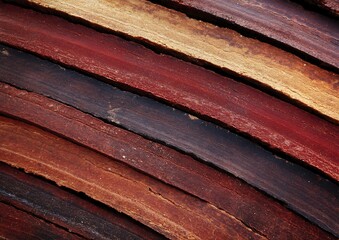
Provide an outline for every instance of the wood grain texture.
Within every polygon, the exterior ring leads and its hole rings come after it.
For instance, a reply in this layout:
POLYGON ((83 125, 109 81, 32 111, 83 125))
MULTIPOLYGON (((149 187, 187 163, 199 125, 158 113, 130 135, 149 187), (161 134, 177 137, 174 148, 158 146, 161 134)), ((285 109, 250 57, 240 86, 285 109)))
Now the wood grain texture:
POLYGON ((138 136, 110 125, 83 113, 59 103, 36 94, 19 90, 2 84, 0 96, 3 106, 0 111, 25 120, 41 126, 88 147, 121 161, 161 180, 196 196, 228 212, 247 225, 270 239, 278 236, 284 239, 331 239, 331 236, 289 211, 283 206, 233 177, 219 172, 184 155, 158 144, 150 142, 138 136), (122 155, 119 150, 122 146, 126 155, 122 155), (147 153, 146 157, 143 152, 147 153))
MULTIPOLYGON (((68 82, 67 75, 50 74, 46 76, 42 71, 30 70, 44 75, 44 77, 36 77, 27 78, 26 84, 19 85, 33 91, 42 92, 46 95, 52 97, 98 116, 105 118, 113 122, 154 139, 159 139, 163 142, 190 153, 243 179, 247 182, 286 203, 287 206, 325 229, 337 235, 337 215, 334 207, 338 202, 338 187, 326 179, 302 167, 275 156, 252 143, 221 128, 197 119, 192 120, 189 115, 146 98, 117 90, 110 86, 96 81, 92 85, 88 78, 81 77, 76 73, 69 75, 72 81, 68 82), (50 75, 57 78, 57 84, 52 85, 48 81, 50 75), (36 85, 35 79, 43 79, 43 84, 36 85), (320 202, 323 207, 318 209, 320 202)), ((69 117, 59 121, 60 126, 56 128, 45 124, 56 120, 37 119, 36 115, 41 116, 48 115, 43 113, 35 114, 37 110, 25 111, 29 107, 19 103, 13 104, 14 98, 2 97, 3 112, 18 117, 22 116, 28 120, 49 129, 53 129, 65 136, 105 152, 140 169, 153 174, 154 164, 146 159, 141 160, 138 153, 132 147, 125 151, 116 153, 109 148, 122 145, 118 142, 111 142, 110 137, 106 135, 99 141, 97 134, 89 135, 90 129, 86 128, 83 123, 76 122, 70 126, 61 122, 69 122, 69 117), (136 159, 140 159, 140 164, 132 163, 136 159), (98 141, 106 144, 98 147, 98 141), (79 132, 83 132, 84 136, 79 136, 79 132), (149 162, 148 168, 143 165, 149 162)), ((168 167, 167 161, 162 165, 158 166, 158 175, 168 167)), ((169 178, 175 176, 178 171, 173 169, 169 178)), ((11 95, 20 97, 23 93, 18 93, 14 91, 11 95)), ((160 153, 164 153, 163 148, 157 149, 160 153)), ((94 123, 90 120, 92 128, 96 128, 94 123)), ((51 104, 52 109, 58 109, 58 107, 51 104)), ((22 76, 28 76, 21 70, 22 76)), ((4 92, 9 88, 4 86, 4 92)), ((36 105, 42 105, 41 100, 36 105)), ((206 169, 196 172, 206 172, 206 169)), ((62 70, 62 74, 69 72, 62 70)), ((190 187, 184 189, 189 192, 190 187)), ((159 178, 164 179, 161 173, 159 178)), ((186 164, 193 167, 192 163, 186 164)), ((18 82, 26 82, 22 79, 18 82)))
POLYGON ((156 45, 182 54, 196 60, 204 62, 239 75, 261 85, 274 90, 295 101, 300 103, 320 113, 336 122, 339 120, 339 111, 337 107, 339 105, 338 90, 339 79, 337 74, 329 72, 302 60, 294 55, 267 44, 254 39, 244 37, 232 30, 224 28, 220 28, 210 24, 188 18, 186 15, 149 2, 145 0, 117 0, 113 2, 92 0, 71 0, 66 3, 61 0, 28 0, 27 2, 77 18, 82 19, 95 25, 99 25, 115 32, 122 33, 132 38, 156 45))
POLYGON ((339 17, 339 1, 337 0, 297 0, 295 1, 302 3, 300 4, 305 4, 309 6, 313 6, 317 8, 325 11, 331 15, 337 17, 339 17))
POLYGON ((164 237, 156 233, 150 229, 111 209, 100 207, 92 203, 42 180, 21 172, 0 162, 0 201, 8 204, 18 209, 61 227, 69 232, 74 233, 87 239, 164 239, 164 237))
POLYGON ((128 215, 170 238, 191 239, 223 239, 227 238, 242 239, 265 239, 260 235, 254 232, 232 216, 208 203, 160 182, 141 173, 102 155, 83 147, 74 144, 38 128, 18 121, 0 117, 0 133, 2 141, 0 149, 1 161, 17 167, 23 168, 25 171, 40 175, 55 182, 59 185, 84 193, 94 199, 102 202, 128 215))
POLYGON ((0 202, 0 239, 14 239, 18 240, 37 239, 70 239, 74 240, 81 239, 86 239, 69 232, 53 224, 46 222, 27 213, 17 209, 4 203, 0 202))
POLYGON ((284 0, 254 0, 256 1, 235 0, 151 0, 153 2, 161 4, 189 14, 194 17, 209 21, 226 26, 232 24, 242 29, 251 31, 249 35, 256 33, 283 44, 314 58, 338 68, 339 51, 337 43, 339 39, 339 34, 336 20, 330 18, 315 12, 309 11, 296 3, 284 0))
MULTIPOLYGON (((338 131, 337 127, 291 105, 276 99, 252 88, 188 63, 183 62, 168 56, 159 55, 136 44, 122 40, 112 35, 101 34, 83 26, 71 24, 61 19, 45 15, 2 3, 0 10, 0 40, 12 45, 32 51, 41 55, 88 72, 105 77, 107 81, 117 83, 158 98, 180 107, 197 113, 207 119, 211 119, 259 140, 272 149, 281 151, 314 167, 333 178, 339 181, 338 168, 338 131), (52 30, 49 26, 55 26, 52 30)), ((3 63, 1 67, 2 71, 10 71, 14 65, 18 67, 27 66, 28 62, 32 61, 32 68, 36 68, 35 60, 4 48, 0 57, 3 63)), ((28 77, 33 72, 22 70, 28 77)), ((12 73, 7 73, 8 77, 12 74, 13 78, 18 78, 12 73)), ((40 67, 38 71, 45 71, 40 67)))

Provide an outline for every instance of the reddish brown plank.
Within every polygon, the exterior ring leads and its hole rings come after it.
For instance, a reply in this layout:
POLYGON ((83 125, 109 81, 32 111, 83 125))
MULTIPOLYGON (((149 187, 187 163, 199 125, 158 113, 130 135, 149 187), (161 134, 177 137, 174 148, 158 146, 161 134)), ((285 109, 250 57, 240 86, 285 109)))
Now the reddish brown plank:
MULTIPOLYGON (((261 141, 272 149, 280 151, 316 168, 335 179, 339 180, 338 169, 338 130, 336 126, 282 101, 276 99, 245 85, 220 76, 201 68, 164 55, 159 55, 136 44, 122 40, 111 35, 102 34, 82 26, 71 24, 61 19, 12 6, 3 4, 1 10, 0 18, 1 24, 0 29, 1 41, 32 51, 59 62, 105 77, 107 81, 121 84, 197 113, 205 118, 214 120, 261 141), (28 21, 30 25, 29 30, 26 26, 28 21), (48 26, 56 26, 53 30, 48 26)), ((8 58, 6 50, 2 50, 1 59, 8 58)))
MULTIPOLYGON (((0 99, 3 103, 0 111, 39 125, 73 140, 135 167, 168 183, 207 201, 216 206, 229 212, 252 228, 270 238, 274 238, 278 232, 281 237, 287 238, 291 236, 295 239, 319 239, 331 237, 286 209, 278 203, 233 177, 228 176, 202 164, 187 156, 155 143, 150 142, 136 135, 117 128, 76 110, 36 94, 18 90, 7 85, 1 84, 0 99), (143 152, 147 153, 146 157, 143 152)), ((327 194, 315 192, 313 197, 304 198, 310 204, 314 204, 313 200, 319 204, 318 197, 324 200, 327 194)), ((318 188, 308 188, 305 192, 309 193, 318 188)), ((300 170, 297 174, 305 174, 300 170)))
POLYGON ((189 239, 223 239, 227 238, 246 239, 265 239, 261 235, 254 232, 241 222, 226 212, 208 203, 160 182, 141 173, 89 149, 79 146, 33 126, 11 119, 0 117, 0 135, 2 142, 0 149, 0 160, 16 167, 23 168, 25 171, 40 175, 55 182, 59 185, 81 192, 128 215, 170 238, 189 239))
POLYGON ((148 228, 120 213, 92 202, 87 201, 52 184, 32 176, 10 167, 6 164, 0 163, 0 201, 8 204, 14 207, 46 221, 60 226, 68 231, 90 239, 163 239, 165 238, 148 228))
MULTIPOLYGON (((240 27, 240 31, 249 36, 252 37, 256 34, 260 37, 264 36, 264 40, 277 42, 281 45, 291 47, 296 52, 300 51, 308 56, 317 59, 338 69, 339 67, 339 51, 337 43, 339 39, 338 22, 335 20, 315 12, 309 11, 296 3, 284 0, 257 0, 253 1, 235 0, 152 0, 152 2, 158 3, 186 13, 193 17, 209 21, 219 25, 227 26, 240 27)), ((323 6, 327 5, 335 6, 334 1, 315 1, 311 0, 308 2, 324 2, 323 6)))
POLYGON ((51 223, 46 222, 23 211, 17 209, 4 203, 0 202, 0 239, 15 239, 19 240, 34 239, 70 239, 74 240, 79 239, 86 239, 82 237, 72 233, 68 232, 61 228, 51 223))

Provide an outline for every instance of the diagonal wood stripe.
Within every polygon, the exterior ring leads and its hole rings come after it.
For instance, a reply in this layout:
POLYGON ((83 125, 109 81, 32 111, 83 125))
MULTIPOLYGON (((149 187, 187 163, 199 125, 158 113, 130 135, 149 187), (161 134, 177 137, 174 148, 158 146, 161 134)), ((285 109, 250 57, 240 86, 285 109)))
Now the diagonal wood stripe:
POLYGON ((274 90, 315 110, 337 122, 339 118, 339 111, 337 107, 339 102, 337 87, 339 81, 338 75, 324 70, 314 65, 308 63, 289 53, 257 40, 243 37, 237 32, 192 19, 183 14, 152 3, 145 0, 121 0, 109 1, 87 0, 70 0, 66 2, 61 0, 27 0, 27 2, 32 3, 44 8, 58 11, 120 33, 184 54, 191 58, 205 62, 240 75, 274 90))

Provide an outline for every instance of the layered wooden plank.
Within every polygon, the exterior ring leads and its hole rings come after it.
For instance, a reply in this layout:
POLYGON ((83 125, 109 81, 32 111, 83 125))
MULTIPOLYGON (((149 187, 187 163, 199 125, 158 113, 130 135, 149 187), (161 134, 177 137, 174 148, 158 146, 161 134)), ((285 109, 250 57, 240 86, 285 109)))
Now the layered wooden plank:
MULTIPOLYGON (((211 24, 189 18, 184 14, 144 0, 118 0, 113 2, 92 0, 71 0, 66 3, 61 0, 27 0, 27 2, 47 10, 59 12, 101 27, 156 46, 167 51, 175 52, 185 56, 195 61, 205 63, 240 76, 274 91, 331 119, 337 123, 339 119, 339 111, 337 107, 339 103, 337 88, 338 82, 338 75, 327 71, 300 59, 292 54, 257 40, 245 37, 234 31, 229 29, 217 27, 211 24)), ((81 57, 76 59, 81 61, 81 57)), ((31 40, 27 40, 31 44, 31 40)))
POLYGON ((79 239, 86 239, 82 237, 72 233, 68 232, 61 228, 51 223, 46 222, 27 213, 17 209, 4 203, 0 202, 0 238, 3 239, 42 239, 70 239, 74 240, 79 239))
POLYGON ((208 203, 160 182, 126 166, 91 150, 74 144, 38 128, 9 118, 1 117, 0 132, 2 141, 0 149, 1 161, 47 178, 58 184, 86 194, 94 199, 102 202, 126 214, 171 238, 200 239, 223 239, 227 238, 250 239, 265 239, 260 235, 256 233, 232 216, 208 203))
POLYGON ((186 13, 196 18, 211 22, 220 26, 230 26, 240 28, 239 30, 250 36, 257 36, 274 44, 278 43, 278 45, 293 49, 295 53, 301 52, 306 55, 338 68, 339 52, 337 42, 339 38, 339 34, 337 24, 335 20, 315 12, 309 11, 291 1, 281 0, 258 0, 254 1, 224 0, 153 0, 153 2, 158 3, 186 13))
MULTIPOLYGON (((211 119, 230 127, 260 141, 272 149, 278 150, 319 170, 339 181, 338 170, 338 130, 336 126, 282 101, 278 100, 252 88, 188 63, 183 62, 168 56, 160 55, 130 42, 124 41, 111 35, 102 34, 79 25, 71 24, 61 19, 8 5, 2 4, 0 10, 0 40, 12 45, 32 51, 41 55, 88 72, 105 77, 106 81, 113 82, 143 93, 154 96, 162 100, 197 113, 205 119, 211 119), (52 30, 49 26, 55 26, 52 30), (29 22, 30 28, 26 27, 29 22)), ((43 67, 37 67, 33 59, 3 47, 0 56, 2 62, 1 71, 6 71, 7 78, 19 80, 11 71, 12 67, 22 68, 33 63, 31 67, 43 72, 43 67)), ((31 77, 37 80, 32 71, 22 69, 26 80, 31 77)))
MULTIPOLYGON (((301 166, 285 160, 263 149, 252 142, 215 125, 150 99, 117 89, 109 85, 78 73, 22 53, 20 57, 4 68, 3 81, 10 83, 22 88, 48 96, 137 133, 147 137, 167 144, 228 172, 284 202, 290 208, 326 229, 336 234, 337 230, 336 212, 331 207, 337 205, 338 197, 338 187, 330 181, 301 166), (322 193, 317 193, 310 187, 310 183, 321 186, 322 193), (20 68, 20 76, 11 72, 15 65, 28 67, 20 68), (308 193, 310 202, 304 202, 304 194, 305 188, 308 193), (312 202, 321 195, 328 196, 328 200, 324 197, 318 200, 316 204, 312 202), (319 212, 318 205, 320 200, 325 207, 319 212)), ((337 129, 333 127, 333 132, 328 132, 327 140, 331 135, 335 139, 337 129)), ((8 54, 7 59, 14 55, 12 51, 7 50, 8 54)), ((334 146, 328 146, 329 152, 334 146)))
POLYGON ((164 237, 158 234, 136 222, 126 216, 109 209, 94 204, 42 180, 21 172, 2 163, 0 165, 0 201, 13 206, 16 208, 42 219, 47 222, 51 222, 70 232, 74 233, 87 239, 164 239, 164 237))
POLYGON ((327 239, 331 237, 292 213, 275 201, 265 196, 237 179, 221 173, 184 155, 158 144, 150 142, 136 135, 104 123, 97 119, 54 101, 35 94, 17 90, 9 86, 1 85, 1 91, 0 98, 3 103, 2 112, 33 123, 70 139, 120 161, 124 162, 161 180, 196 196, 228 212, 252 228, 270 238, 274 238, 278 232, 281 237, 292 237, 296 239, 327 239), (143 152, 147 153, 145 158, 143 152))

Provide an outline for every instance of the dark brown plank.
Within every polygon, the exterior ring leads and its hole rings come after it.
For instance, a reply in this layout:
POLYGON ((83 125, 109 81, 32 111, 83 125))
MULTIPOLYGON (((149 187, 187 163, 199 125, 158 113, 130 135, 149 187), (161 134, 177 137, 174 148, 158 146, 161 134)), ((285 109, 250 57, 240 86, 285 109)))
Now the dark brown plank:
POLYGON ((0 239, 12 239, 21 240, 34 239, 38 240, 53 239, 70 239, 74 240, 79 239, 87 239, 72 233, 68 232, 61 228, 51 223, 46 222, 36 217, 1 202, 0 203, 0 239))
POLYGON ((16 208, 34 215, 43 220, 60 226, 70 232, 75 233, 88 239, 164 239, 164 237, 124 215, 106 207, 96 205, 79 197, 42 180, 21 172, 3 163, 0 163, 0 201, 11 205, 16 208))
POLYGON ((36 94, 18 90, 6 85, 1 85, 0 97, 4 104, 0 110, 12 115, 41 126, 79 143, 87 146, 134 167, 165 182, 194 195, 228 212, 252 228, 269 238, 273 238, 278 234, 281 238, 306 239, 330 239, 331 237, 316 227, 289 211, 277 202, 252 188, 235 178, 217 171, 186 156, 161 145, 146 140, 136 135, 107 124, 88 115, 59 103, 36 94))
MULTIPOLYGON (((319 170, 339 181, 338 157, 339 153, 338 132, 336 126, 329 123, 292 105, 283 102, 245 85, 215 74, 202 68, 178 60, 167 56, 157 54, 140 46, 111 35, 101 34, 83 26, 72 24, 62 19, 34 12, 5 4, 0 19, 0 40, 34 52, 91 73, 104 76, 106 81, 117 83, 142 93, 154 96, 173 105, 195 112, 206 119, 216 121, 257 140, 274 150, 278 150, 319 170), (59 26, 53 30, 48 26, 59 26), (30 29, 25 25, 30 22, 30 29)), ((15 56, 7 56, 5 50, 0 59, 12 65, 9 61, 17 61, 15 56)))
MULTIPOLYGON (((87 148, 77 145, 31 125, 0 116, 0 136, 2 143, 0 150, 0 157, 1 161, 29 172, 42 176, 55 182, 59 185, 84 193, 90 197, 128 215, 170 238, 183 239, 225 239, 229 238, 244 239, 265 239, 260 234, 255 232, 230 214, 202 200, 163 183, 157 180, 139 172, 87 148)), ((125 149, 117 149, 122 151, 125 149)))
MULTIPOLYGON (((187 13, 196 18, 212 22, 219 25, 228 27, 229 26, 234 27, 246 35, 252 37, 256 36, 264 40, 290 50, 292 48, 297 55, 301 51, 303 56, 307 56, 318 60, 322 63, 333 66, 337 71, 339 67, 338 61, 339 57, 338 40, 339 42, 338 21, 318 13, 310 11, 297 4, 292 1, 280 0, 257 0, 253 1, 235 0, 152 0, 152 2, 159 3, 168 7, 187 13)), ((324 6, 334 6, 339 4, 329 0, 315 1, 311 0, 308 2, 317 2, 324 6)))

